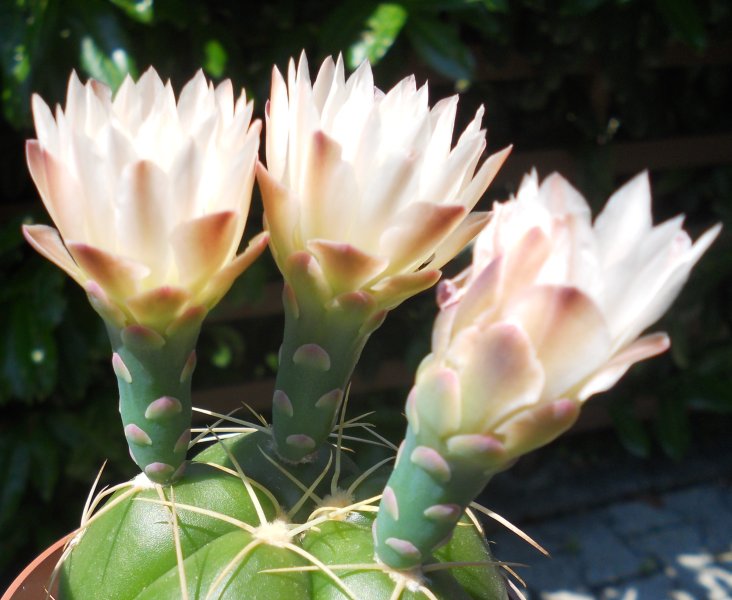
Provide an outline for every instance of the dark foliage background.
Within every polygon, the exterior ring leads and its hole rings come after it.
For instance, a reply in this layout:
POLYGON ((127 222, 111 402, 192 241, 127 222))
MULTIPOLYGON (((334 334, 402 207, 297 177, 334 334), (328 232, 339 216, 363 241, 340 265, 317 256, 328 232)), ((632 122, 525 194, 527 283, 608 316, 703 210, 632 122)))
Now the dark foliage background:
MULTIPOLYGON (((74 527, 97 469, 107 459, 106 482, 134 475, 120 434, 106 336, 79 289, 25 245, 18 229, 23 220, 47 220, 24 163, 23 140, 33 136, 29 97, 37 91, 49 102, 62 102, 70 69, 117 87, 126 73, 136 76, 151 64, 179 88, 200 66, 213 80, 229 77, 255 97, 259 117, 268 93, 271 64, 285 68, 287 59, 306 49, 314 70, 326 54, 343 52, 351 69, 366 57, 375 63, 376 82, 384 89, 413 71, 420 82, 429 77, 432 100, 461 91, 461 123, 467 122, 479 104, 486 103, 490 148, 515 143, 514 156, 487 198, 503 198, 518 184, 520 170, 534 162, 543 176, 558 165, 597 207, 621 181, 650 164, 657 221, 683 211, 694 236, 715 221, 725 221, 725 232, 699 266, 682 297, 662 323, 675 339, 671 355, 638 367, 611 395, 610 409, 619 439, 630 451, 645 457, 661 450, 679 459, 701 433, 689 426, 692 410, 726 417, 732 412, 731 345, 732 195, 732 5, 726 0, 513 0, 405 0, 388 4, 371 1, 275 0, 254 5, 220 0, 4 0, 0 4, 0 71, 2 75, 0 141, 0 411, 0 590, 36 552, 74 527)), ((276 312, 246 320, 230 317, 243 302, 256 305, 278 274, 266 259, 243 278, 203 334, 197 386, 265 380, 273 375, 282 319, 276 312)), ((411 370, 426 351, 433 306, 431 293, 402 306, 368 345, 359 371, 367 379, 384 361, 397 360, 411 370)), ((365 406, 401 405, 402 388, 362 394, 365 406)), ((262 218, 256 197, 251 222, 256 229, 262 218)), ((399 421, 380 413, 379 422, 399 421)))

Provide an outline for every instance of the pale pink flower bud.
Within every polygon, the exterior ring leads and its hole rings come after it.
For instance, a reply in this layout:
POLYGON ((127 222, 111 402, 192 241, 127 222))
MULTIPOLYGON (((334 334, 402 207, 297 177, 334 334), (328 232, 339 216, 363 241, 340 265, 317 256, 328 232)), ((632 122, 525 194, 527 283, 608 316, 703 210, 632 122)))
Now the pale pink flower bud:
POLYGON ((432 351, 420 367, 409 415, 418 428, 426 427, 445 441, 457 435, 456 447, 491 439, 503 446, 502 461, 514 457, 550 441, 575 422, 582 401, 613 386, 632 364, 663 352, 670 345, 666 333, 641 334, 662 316, 679 293, 692 268, 720 232, 720 225, 710 228, 693 244, 683 228, 681 215, 654 227, 652 223, 649 180, 644 172, 615 192, 593 224, 586 200, 565 180, 555 173, 540 184, 535 171, 524 179, 515 198, 494 206, 492 218, 475 242, 472 265, 452 280, 443 283, 437 295, 441 310, 434 325, 432 351), (438 388, 450 390, 450 394, 427 393, 438 388))
POLYGON ((246 269, 266 245, 266 234, 259 235, 241 255, 236 255, 248 214, 262 123, 251 120, 252 106, 243 93, 235 102, 232 84, 227 80, 214 88, 200 72, 184 87, 177 102, 170 81, 164 84, 152 67, 136 83, 128 76, 114 97, 106 86, 92 79, 83 86, 74 72, 69 80, 66 108, 56 107, 55 117, 40 97, 34 95, 32 105, 38 139, 27 141, 27 159, 31 174, 56 228, 39 225, 23 227, 25 237, 39 252, 62 268, 89 292, 94 307, 107 319, 122 325, 135 322, 161 330, 189 309, 208 310, 223 296, 237 276, 246 269))
POLYGON ((260 164, 258 171, 273 254, 285 276, 289 281, 288 257, 303 251, 316 259, 310 267, 311 275, 322 278, 325 297, 360 290, 373 294, 380 306, 391 306, 435 283, 441 268, 475 236, 485 222, 486 214, 469 214, 508 155, 510 148, 492 155, 477 166, 486 145, 485 130, 481 129, 482 106, 455 145, 451 146, 458 96, 442 100, 430 109, 426 84, 418 89, 414 77, 406 78, 385 94, 375 87, 370 66, 366 61, 346 80, 342 58, 325 60, 312 85, 304 52, 297 68, 291 60, 286 81, 277 69, 273 70, 271 97, 266 110, 266 169, 260 164))

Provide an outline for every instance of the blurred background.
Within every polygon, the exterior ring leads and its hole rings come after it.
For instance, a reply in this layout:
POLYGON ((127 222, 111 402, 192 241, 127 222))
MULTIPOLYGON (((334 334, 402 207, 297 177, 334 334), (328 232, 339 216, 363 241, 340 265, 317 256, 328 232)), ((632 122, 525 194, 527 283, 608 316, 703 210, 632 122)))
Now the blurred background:
MULTIPOLYGON (((634 369, 619 387, 590 403, 575 431, 546 451, 571 485, 567 472, 609 471, 614 478, 623 477, 622 464, 653 471, 658 464, 683 467, 700 447, 724 447, 732 431, 732 65, 732 4, 727 0, 404 0, 387 4, 366 0, 275 0, 254 4, 215 0, 1 0, 0 5, 0 157, 0 524, 0 590, 43 548, 77 525, 90 484, 105 460, 104 483, 135 475, 121 434, 106 334, 79 288, 23 242, 20 223, 49 221, 25 167, 24 140, 33 137, 29 95, 36 91, 50 104, 63 103, 70 70, 117 87, 128 72, 136 77, 151 64, 178 89, 200 68, 214 81, 229 77, 255 99, 255 112, 260 118, 269 90, 271 65, 283 68, 305 48, 314 72, 326 55, 342 52, 350 70, 367 58, 374 64, 376 85, 386 90, 410 72, 429 84, 431 101, 460 92, 459 132, 483 103, 491 152, 513 142, 514 152, 479 206, 484 209, 516 190, 522 174, 535 165, 542 177, 558 169, 598 208, 618 185, 643 169, 650 169, 656 221, 684 212, 693 238, 716 221, 725 222, 724 232, 696 269, 681 298, 659 326, 672 334, 672 351, 634 369)), ((244 402, 265 412, 272 388, 282 324, 279 277, 270 259, 257 261, 206 323, 201 337, 194 404, 226 412, 244 402)), ((378 410, 370 419, 393 438, 402 435, 401 407, 416 365, 427 351, 434 304, 432 291, 401 305, 368 343, 354 382, 350 413, 378 410)), ((528 482, 534 469, 552 470, 530 456, 515 471, 528 482)), ((261 204, 255 190, 250 235, 261 227, 261 204)), ((512 502, 521 496, 521 482, 496 490, 512 502)), ((530 492, 534 511, 554 481, 530 492)))

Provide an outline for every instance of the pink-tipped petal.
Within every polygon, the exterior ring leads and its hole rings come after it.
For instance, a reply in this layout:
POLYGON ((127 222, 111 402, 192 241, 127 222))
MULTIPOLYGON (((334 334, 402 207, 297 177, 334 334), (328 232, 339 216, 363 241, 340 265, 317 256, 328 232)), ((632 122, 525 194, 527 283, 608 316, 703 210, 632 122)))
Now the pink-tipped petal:
POLYGON ((466 217, 453 232, 448 235, 437 248, 433 257, 428 264, 429 268, 436 269, 440 269, 464 249, 478 234, 483 229, 490 217, 489 213, 485 212, 478 212, 467 215, 466 217))
POLYGON ((579 402, 567 399, 560 399, 542 403, 519 412, 496 429, 495 433, 504 443, 509 457, 516 457, 547 444, 563 433, 573 425, 579 416, 581 406, 579 402))
POLYGON ((395 272, 415 263, 429 259, 431 255, 464 218, 468 212, 464 207, 457 205, 438 205, 419 202, 411 204, 396 217, 395 224, 384 232, 381 236, 379 250, 382 255, 391 257, 389 272, 395 272))
POLYGON ((284 266, 285 277, 294 291, 299 303, 304 306, 309 303, 321 306, 323 301, 332 295, 332 291, 323 271, 318 262, 309 252, 296 252, 289 256, 284 266))
POLYGON ((235 212, 228 211, 208 215, 184 222, 177 226, 171 235, 170 239, 182 284, 191 288, 195 289, 220 269, 235 250, 238 242, 235 235, 239 216, 235 212))
POLYGON ((388 264, 388 259, 373 256, 362 251, 350 244, 317 239, 308 242, 307 247, 313 253, 324 272, 334 292, 339 293, 356 290, 382 272, 388 264))
POLYGON ((43 225, 24 225, 22 229, 24 237, 35 250, 61 268, 68 274, 78 283, 83 286, 87 278, 70 255, 61 238, 57 230, 51 227, 43 225))
POLYGON ((291 197, 289 191, 274 178, 270 174, 260 162, 256 168, 256 175, 263 202, 266 226, 272 237, 272 242, 278 253, 283 253, 282 260, 293 251, 293 238, 299 217, 297 205, 291 197))
POLYGON ((528 290, 510 309, 510 315, 519 321, 528 335, 545 374, 544 399, 550 399, 558 397, 576 385, 608 360, 611 350, 611 341, 606 323, 600 310, 593 300, 576 288, 556 286, 537 286, 528 290))
MULTIPOLYGON (((63 239, 84 239, 84 213, 80 214, 79 202, 83 195, 83 190, 75 177, 59 160, 44 149, 40 149, 41 156, 33 158, 34 162, 42 160, 45 177, 46 195, 43 200, 63 239)), ((31 152, 35 153, 32 144, 29 148, 31 152)))
POLYGON ((213 307, 223 296, 229 289, 237 277, 241 275, 262 253, 267 246, 269 239, 269 232, 261 232, 254 237, 249 243, 246 249, 210 279, 208 284, 201 293, 202 299, 209 308, 213 307))
POLYGON ((451 355, 448 359, 459 373, 462 393, 462 417, 460 427, 461 433, 485 433, 491 431, 497 423, 513 412, 537 402, 541 396, 545 381, 543 366, 538 360, 528 336, 520 327, 512 323, 499 322, 486 329, 474 326, 461 331, 452 347, 451 355))
POLYGON ((163 332, 171 321, 175 320, 192 296, 186 289, 164 286, 129 297, 126 301, 127 306, 135 319, 141 324, 163 332))
POLYGON ((118 300, 124 299, 135 294, 142 279, 148 275, 149 271, 147 267, 136 262, 128 260, 90 245, 76 242, 67 242, 68 249, 76 262, 87 275, 105 289, 108 294, 118 300))
POLYGON ((392 276, 382 280, 372 288, 374 296, 378 303, 386 308, 392 308, 396 306, 406 299, 416 294, 433 286, 440 278, 441 272, 437 270, 425 269, 414 273, 392 276))

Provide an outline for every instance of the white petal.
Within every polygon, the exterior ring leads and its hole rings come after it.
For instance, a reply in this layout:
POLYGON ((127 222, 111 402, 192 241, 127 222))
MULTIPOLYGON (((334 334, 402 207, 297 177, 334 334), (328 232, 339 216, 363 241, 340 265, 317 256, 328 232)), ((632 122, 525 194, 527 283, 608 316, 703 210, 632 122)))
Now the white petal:
POLYGON ((625 373, 633 364, 664 352, 670 345, 670 341, 666 333, 655 333, 640 338, 614 356, 607 364, 585 381, 577 394, 578 398, 583 401, 593 395, 610 389, 625 373))
POLYGON ((151 277, 155 282, 164 281, 169 275, 168 269, 170 248, 168 236, 172 224, 170 186, 167 176, 154 164, 148 161, 140 161, 125 168, 119 182, 117 203, 118 207, 117 224, 119 235, 119 253, 145 265, 151 270, 151 277))
POLYGON ((642 239, 652 227, 650 186, 647 172, 643 172, 628 182, 611 196, 606 205, 595 221, 594 229, 597 237, 599 250, 604 265, 611 265, 620 260, 628 254, 633 252, 642 239))
MULTIPOLYGON (((272 73, 272 83, 270 97, 266 109, 266 153, 267 167, 272 177, 279 181, 285 176, 288 153, 288 112, 289 108, 286 83, 275 66, 272 73)), ((283 183, 289 183, 286 179, 283 183)))

